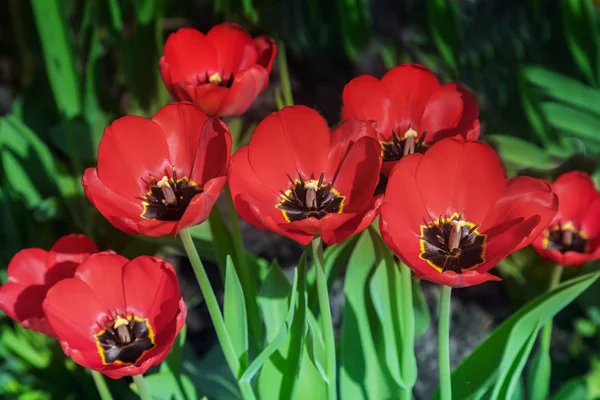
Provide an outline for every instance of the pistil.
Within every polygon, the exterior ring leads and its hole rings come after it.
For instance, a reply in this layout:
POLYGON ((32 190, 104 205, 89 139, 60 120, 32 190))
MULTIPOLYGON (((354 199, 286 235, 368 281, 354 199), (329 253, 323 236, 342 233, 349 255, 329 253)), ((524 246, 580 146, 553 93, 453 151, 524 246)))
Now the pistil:
POLYGON ((405 142, 404 143, 403 152, 403 156, 405 156, 409 154, 414 154, 415 150, 415 144, 418 134, 414 129, 410 128, 405 132, 404 137, 405 142))
POLYGON ((113 326, 117 333, 119 339, 122 344, 128 344, 131 340, 131 336, 128 328, 129 324, 128 320, 120 316, 118 316, 113 326))
POLYGON ((163 194, 166 205, 173 206, 177 206, 177 198, 175 194, 167 176, 163 176, 161 180, 157 182, 157 187, 160 188, 163 194))
POLYGON ((318 208, 317 207, 317 197, 316 199, 318 189, 319 189, 317 182, 313 180, 312 180, 305 182, 304 187, 306 190, 306 204, 309 208, 314 209, 318 208))
POLYGON ((451 223, 452 229, 450 234, 448 246, 450 251, 452 251, 459 248, 460 243, 462 236, 462 227, 467 225, 466 221, 462 220, 453 220, 449 223, 451 223))

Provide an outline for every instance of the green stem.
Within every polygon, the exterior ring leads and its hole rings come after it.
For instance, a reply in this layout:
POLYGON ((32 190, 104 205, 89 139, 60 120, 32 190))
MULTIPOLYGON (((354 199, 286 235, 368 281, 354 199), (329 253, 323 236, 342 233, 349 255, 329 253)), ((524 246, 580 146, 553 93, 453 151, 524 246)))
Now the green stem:
POLYGON ((438 348, 439 352, 440 393, 441 400, 452 400, 451 377, 450 359, 449 348, 449 331, 451 308, 451 286, 442 285, 441 290, 439 304, 438 348))
POLYGON ((289 106, 294 105, 294 102, 291 87, 287 62, 285 44, 281 41, 277 41, 278 51, 278 60, 280 75, 281 87, 283 94, 284 105, 289 106))
POLYGON ((145 400, 152 400, 152 396, 151 396, 148 388, 145 382, 142 374, 138 374, 140 375, 133 375, 132 378, 137 388, 140 399, 145 400))
POLYGON ((316 275, 317 293, 324 337, 327 363, 326 364, 326 371, 329 382, 328 387, 328 399, 333 400, 337 399, 337 379, 336 375, 337 371, 336 358, 335 338, 330 306, 327 284, 327 278, 324 269, 324 265, 322 244, 320 238, 314 238, 311 244, 313 262, 316 269, 316 275))
POLYGON ((102 374, 98 371, 90 370, 95 384, 99 395, 102 400, 113 400, 113 398, 102 374))
MULTIPOLYGON (((241 374, 240 367, 240 363, 227 330, 222 314, 219 308, 218 301, 212 288, 207 274, 193 241, 189 231, 185 229, 179 232, 180 236, 198 282, 204 298, 220 344, 227 362, 236 380, 241 374)), ((255 399, 250 383, 240 383, 242 394, 245 399, 255 399)))
POLYGON ((237 216, 237 212, 228 186, 226 186, 225 192, 225 196, 227 200, 227 211, 230 224, 234 248, 237 258, 236 270, 240 279, 245 296, 245 301, 248 312, 248 319, 250 332, 254 354, 258 354, 261 348, 262 338, 262 326, 257 301, 258 288, 255 281, 250 274, 247 255, 245 250, 237 216))
MULTIPOLYGON (((544 351, 549 353, 550 349, 552 329, 552 321, 549 321, 543 328, 541 335, 541 346, 544 351)), ((562 274, 564 267, 556 263, 553 270, 548 288, 548 292, 554 289, 560 282, 562 274)))
POLYGON ((402 311, 403 325, 404 329, 402 341, 403 350, 402 355, 402 375, 404 383, 408 386, 409 398, 411 398, 412 389, 416 382, 416 370, 414 350, 415 332, 414 312, 412 294, 412 283, 411 270, 400 261, 399 266, 401 274, 401 293, 403 306, 402 311))

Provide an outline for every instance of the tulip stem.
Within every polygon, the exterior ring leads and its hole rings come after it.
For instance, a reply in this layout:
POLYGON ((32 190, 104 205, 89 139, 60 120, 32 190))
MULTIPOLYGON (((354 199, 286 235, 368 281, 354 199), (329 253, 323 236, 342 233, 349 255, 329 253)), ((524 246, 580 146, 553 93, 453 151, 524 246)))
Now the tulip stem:
POLYGON ((451 286, 442 285, 440 294, 439 305, 438 343, 439 357, 440 394, 441 400, 452 400, 451 375, 449 345, 449 330, 451 310, 451 286))
POLYGON ((227 202, 227 211, 232 233, 234 250, 237 255, 237 261, 238 265, 236 269, 242 285, 245 296, 245 301, 248 314, 248 318, 250 333, 252 338, 251 342, 255 355, 259 353, 262 341, 262 333, 260 315, 257 302, 257 294, 258 292, 256 282, 250 274, 247 255, 245 250, 237 216, 237 212, 228 186, 226 186, 225 195, 227 202))
POLYGON ((328 399, 333 400, 337 399, 337 373, 336 354, 335 339, 328 292, 327 279, 324 269, 324 264, 322 243, 320 238, 314 238, 311 244, 313 264, 316 271, 316 275, 317 293, 325 344, 326 358, 326 371, 329 382, 328 385, 328 399))
POLYGON ((103 375, 99 371, 90 370, 95 384, 99 395, 102 400, 114 400, 107 385, 103 375))
POLYGON ((283 102, 285 106, 289 106, 294 105, 294 103, 289 76, 286 53, 285 44, 281 41, 277 41, 278 53, 278 60, 280 75, 280 79, 281 87, 283 95, 283 102))
POLYGON ((414 353, 415 330, 414 313, 412 294, 412 287, 411 270, 403 263, 399 262, 401 278, 402 313, 403 323, 402 344, 403 348, 402 355, 402 378, 408 389, 408 398, 412 398, 412 389, 416 381, 416 361, 414 353))
POLYGON ((152 397, 146 384, 142 374, 137 374, 139 375, 133 375, 132 377, 133 381, 137 388, 140 399, 145 400, 152 400, 152 397))
MULTIPOLYGON (((179 233, 185 249, 200 287, 202 294, 204 298, 220 344, 227 362, 236 380, 240 377, 241 373, 240 363, 229 335, 215 294, 210 283, 208 276, 195 246, 190 233, 187 229, 183 229, 179 233)), ((255 397, 250 383, 239 383, 244 399, 255 399, 255 397)))
MULTIPOLYGON (((541 335, 541 345, 545 352, 549 352, 550 348, 552 329, 552 319, 544 326, 541 335)), ((550 281, 548 288, 548 292, 553 290, 560 282, 562 274, 564 268, 560 264, 556 264, 553 269, 550 281)))

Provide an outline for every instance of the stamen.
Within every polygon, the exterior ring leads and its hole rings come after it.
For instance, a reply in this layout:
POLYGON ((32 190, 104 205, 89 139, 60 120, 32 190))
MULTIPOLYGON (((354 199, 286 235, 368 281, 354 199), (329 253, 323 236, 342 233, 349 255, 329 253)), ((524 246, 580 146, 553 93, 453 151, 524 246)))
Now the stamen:
POLYGON ((565 247, 569 247, 572 245, 574 237, 574 233, 570 230, 563 230, 562 233, 562 242, 565 247))
POLYGON ((316 197, 317 193, 319 187, 317 182, 313 180, 312 180, 305 182, 304 187, 306 190, 306 204, 311 208, 317 209, 317 201, 316 197))
POLYGON ((450 251, 452 251, 457 248, 458 248, 460 244, 462 227, 464 227, 468 222, 461 220, 453 220, 450 222, 452 226, 452 230, 450 234, 448 246, 450 251))
POLYGON ((417 136, 419 135, 417 133, 414 129, 410 128, 405 132, 404 137, 404 142, 403 156, 405 156, 409 154, 414 154, 415 150, 415 141, 417 136))
POLYGON ((125 325, 125 326, 129 324, 129 321, 126 319, 118 315, 113 325, 113 328, 116 329, 120 327, 125 325))
POLYGON ((131 340, 131 336, 128 328, 129 322, 128 320, 120 316, 118 316, 112 328, 117 331, 116 332, 120 342, 123 344, 129 343, 131 340))
POLYGON ((218 84, 222 83, 222 79, 219 73, 215 73, 210 76, 209 75, 208 81, 213 84, 218 84))
POLYGON ((161 189, 163 193, 166 204, 172 206, 177 206, 177 198, 170 183, 168 178, 165 175, 161 180, 156 183, 157 187, 161 189))

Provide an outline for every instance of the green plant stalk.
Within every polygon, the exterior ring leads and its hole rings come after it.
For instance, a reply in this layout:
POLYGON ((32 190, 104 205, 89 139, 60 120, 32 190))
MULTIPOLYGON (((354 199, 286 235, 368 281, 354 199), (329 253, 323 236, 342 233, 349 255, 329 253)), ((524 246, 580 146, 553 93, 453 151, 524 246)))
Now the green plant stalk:
POLYGON ((287 62, 285 46, 282 41, 277 41, 278 55, 278 60, 280 75, 280 80, 284 103, 285 106, 289 106, 294 105, 294 103, 289 76, 289 72, 287 62))
POLYGON ((440 400, 452 400, 451 375, 449 345, 449 331, 451 308, 451 286, 442 285, 440 294, 439 307, 438 345, 439 357, 440 396, 440 400))
POLYGON ((236 260, 239 266, 236 270, 240 279, 245 296, 245 301, 248 314, 248 319, 250 334, 252 338, 251 342, 255 354, 258 354, 261 348, 262 338, 262 326, 257 301, 258 291, 256 281, 252 278, 248 264, 246 251, 245 251, 236 211, 234 203, 228 186, 226 186, 225 195, 227 202, 227 211, 230 224, 234 248, 235 252, 237 256, 236 260))
POLYGON ((317 237, 311 243, 312 255, 314 266, 316 269, 316 275, 317 293, 324 337, 327 364, 326 365, 326 371, 329 382, 327 390, 329 400, 337 400, 337 371, 336 356, 335 339, 328 292, 327 283, 327 278, 324 269, 323 249, 321 239, 317 237))
POLYGON ((415 329, 414 310, 412 296, 412 285, 411 270, 404 263, 400 262, 399 264, 402 281, 401 293, 403 306, 402 311, 403 325, 404 329, 402 341, 403 350, 402 355, 402 378, 408 389, 409 398, 411 398, 412 389, 416 381, 416 374, 414 362, 415 358, 414 353, 415 329))
POLYGON ((114 400, 107 385, 103 375, 99 371, 90 370, 99 395, 102 400, 114 400))
POLYGON ((152 400, 152 397, 146 384, 145 383, 142 373, 138 375, 133 375, 132 377, 133 381, 137 388, 139 397, 143 400, 152 400))
MULTIPOLYGON (((236 355, 234 347, 226 327, 223 316, 220 310, 216 296, 211 286, 208 276, 194 244, 190 233, 187 229, 183 229, 179 233, 185 249, 200 287, 202 294, 204 298, 220 344, 227 362, 236 380, 241 376, 240 363, 236 355)), ((255 397, 250 383, 239 383, 244 399, 255 399, 255 397)))

